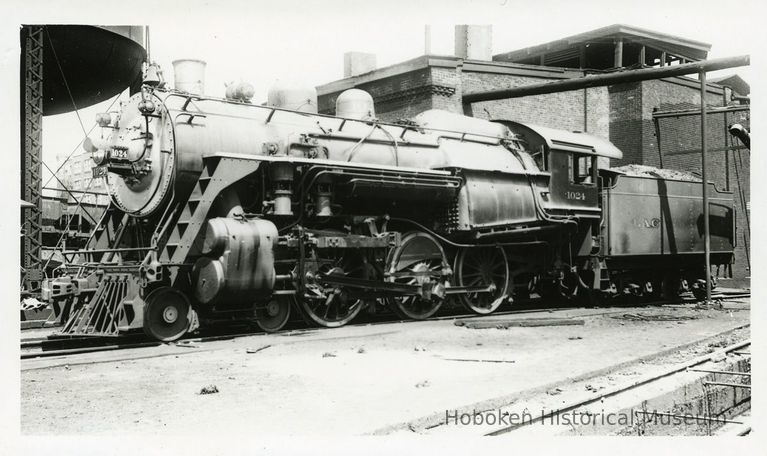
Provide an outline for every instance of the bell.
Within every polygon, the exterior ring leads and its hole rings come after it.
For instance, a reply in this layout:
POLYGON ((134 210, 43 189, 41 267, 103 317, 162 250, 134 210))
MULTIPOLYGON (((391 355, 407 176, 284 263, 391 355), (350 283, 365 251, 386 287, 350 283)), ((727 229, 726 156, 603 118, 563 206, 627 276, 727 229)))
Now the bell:
POLYGON ((143 83, 150 86, 155 87, 159 85, 161 81, 159 73, 158 65, 156 63, 152 63, 147 65, 145 72, 143 83))

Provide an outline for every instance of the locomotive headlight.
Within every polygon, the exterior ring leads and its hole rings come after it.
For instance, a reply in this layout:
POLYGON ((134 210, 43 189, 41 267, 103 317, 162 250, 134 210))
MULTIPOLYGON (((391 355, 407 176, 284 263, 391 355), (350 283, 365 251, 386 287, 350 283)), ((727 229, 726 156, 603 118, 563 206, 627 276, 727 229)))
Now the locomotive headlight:
POLYGON ((100 146, 104 146, 103 141, 98 140, 98 139, 94 141, 92 138, 88 137, 83 141, 83 149, 91 154, 92 159, 96 165, 101 165, 105 161, 106 155, 106 151, 100 146))
POLYGON ((106 158, 106 151, 105 151, 101 149, 98 149, 93 152, 92 151, 91 157, 93 161, 96 165, 100 165, 104 163, 106 158))

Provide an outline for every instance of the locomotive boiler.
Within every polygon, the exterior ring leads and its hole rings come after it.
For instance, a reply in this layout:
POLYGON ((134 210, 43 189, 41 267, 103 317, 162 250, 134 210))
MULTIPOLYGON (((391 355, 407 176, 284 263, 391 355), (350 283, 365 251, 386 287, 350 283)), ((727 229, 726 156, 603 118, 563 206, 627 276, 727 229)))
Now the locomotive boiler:
MULTIPOLYGON (((69 261, 44 283, 45 298, 65 310, 63 334, 114 335, 141 329, 157 340, 172 341, 203 323, 221 320, 249 320, 268 332, 281 329, 295 309, 310 323, 327 327, 343 326, 361 313, 390 309, 403 318, 424 319, 434 315, 445 302, 459 302, 473 312, 486 315, 521 294, 537 293, 549 299, 589 299, 628 292, 636 295, 675 294, 704 276, 699 230, 694 229, 702 211, 699 184, 626 176, 608 169, 607 161, 623 156, 611 143, 590 135, 550 129, 508 120, 488 121, 437 110, 426 111, 411 119, 389 124, 376 119, 372 97, 354 88, 338 97, 336 116, 318 114, 311 93, 276 90, 266 105, 255 105, 240 97, 221 99, 147 84, 115 113, 99 115, 100 135, 87 141, 95 162, 94 177, 106 179, 112 202, 84 250, 67 253, 69 261), (642 211, 631 211, 642 200, 642 211)), ((727 264, 732 259, 732 196, 712 187, 714 262, 727 264)))

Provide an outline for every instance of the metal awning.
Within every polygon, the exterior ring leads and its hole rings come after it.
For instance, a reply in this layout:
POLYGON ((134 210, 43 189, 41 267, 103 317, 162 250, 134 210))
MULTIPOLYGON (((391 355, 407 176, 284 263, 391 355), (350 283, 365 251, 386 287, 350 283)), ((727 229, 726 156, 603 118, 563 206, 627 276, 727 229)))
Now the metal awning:
POLYGON ((590 154, 613 159, 619 159, 623 158, 622 152, 608 140, 587 133, 573 132, 535 125, 507 120, 496 119, 492 121, 501 123, 508 127, 513 133, 521 137, 531 144, 544 142, 550 150, 558 150, 586 154, 590 154))
POLYGON ((139 90, 142 80, 142 65, 146 58, 146 51, 143 46, 143 27, 135 26, 48 25, 44 25, 43 48, 44 71, 43 84, 43 115, 55 115, 90 106, 108 99, 128 88, 133 92, 139 90))

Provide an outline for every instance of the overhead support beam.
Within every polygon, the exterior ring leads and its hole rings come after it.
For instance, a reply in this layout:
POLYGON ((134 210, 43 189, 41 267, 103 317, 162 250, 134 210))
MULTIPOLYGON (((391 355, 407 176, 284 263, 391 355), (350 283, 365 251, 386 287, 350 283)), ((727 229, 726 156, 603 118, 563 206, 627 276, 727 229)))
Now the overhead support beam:
POLYGON ((43 27, 38 25, 26 25, 21 32, 22 57, 21 76, 21 111, 23 128, 21 138, 21 197, 33 206, 22 210, 22 225, 24 233, 21 248, 21 256, 25 286, 27 290, 35 290, 39 288, 42 278, 41 262, 42 230, 41 170, 42 156, 43 79, 43 27))
POLYGON ((750 55, 707 60, 681 65, 635 70, 620 71, 611 73, 599 74, 547 83, 530 85, 482 92, 467 93, 463 94, 463 104, 478 102, 512 98, 582 89, 586 88, 606 86, 623 83, 657 79, 676 76, 680 76, 698 73, 702 71, 713 71, 750 65, 750 55))

